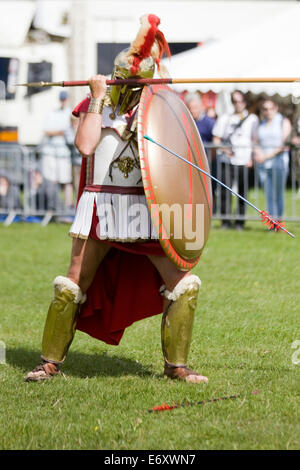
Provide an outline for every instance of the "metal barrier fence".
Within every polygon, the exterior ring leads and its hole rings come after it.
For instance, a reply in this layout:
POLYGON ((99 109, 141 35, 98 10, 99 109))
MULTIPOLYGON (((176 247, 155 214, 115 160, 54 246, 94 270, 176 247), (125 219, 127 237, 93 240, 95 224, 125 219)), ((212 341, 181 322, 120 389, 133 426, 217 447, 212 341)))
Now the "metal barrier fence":
POLYGON ((63 186, 54 180, 47 179, 44 175, 43 162, 39 152, 39 147, 28 147, 15 144, 0 144, 0 219, 6 226, 15 221, 36 221, 46 225, 52 220, 71 221, 75 210, 73 205, 66 206, 63 193, 63 186))
MULTIPOLYGON (((44 225, 53 220, 70 222, 74 214, 74 207, 66 207, 63 195, 62 186, 56 182, 45 179, 38 147, 28 147, 15 144, 8 144, 0 143, 0 219, 6 226, 17 220, 30 221, 37 221, 44 225)), ((257 207, 268 210, 268 200, 264 193, 266 193, 266 187, 262 187, 261 175, 257 164, 252 168, 235 166, 222 162, 219 156, 212 159, 211 155, 217 148, 212 145, 207 145, 206 150, 212 174, 246 198, 257 207)), ((291 147, 289 157, 287 180, 280 183, 284 185, 284 220, 300 221, 300 147, 291 147)), ((259 216, 256 212, 248 208, 228 191, 224 190, 219 184, 212 182, 214 199, 214 209, 213 218, 225 221, 232 221, 241 222, 247 220, 258 220, 259 216)), ((274 199, 278 200, 278 194, 273 192, 274 199)), ((74 202, 76 194, 76 188, 74 188, 74 202)), ((272 175, 276 180, 276 174, 272 175)), ((75 183, 78 184, 78 176, 75 183)))
MULTIPOLYGON (((211 174, 262 210, 267 210, 276 220, 300 221, 300 147, 290 146, 287 159, 281 158, 274 163, 269 160, 266 166, 257 164, 252 162, 250 166, 234 165, 223 161, 221 148, 213 145, 205 144, 206 150, 211 170, 211 174), (214 154, 214 159, 210 156, 214 154)), ((230 192, 217 183, 212 182, 213 189, 214 209, 213 217, 229 223, 233 221, 238 225, 246 220, 259 220, 259 214, 242 202, 239 198, 232 196, 230 192)), ((230 150, 232 146, 225 146, 230 150)))

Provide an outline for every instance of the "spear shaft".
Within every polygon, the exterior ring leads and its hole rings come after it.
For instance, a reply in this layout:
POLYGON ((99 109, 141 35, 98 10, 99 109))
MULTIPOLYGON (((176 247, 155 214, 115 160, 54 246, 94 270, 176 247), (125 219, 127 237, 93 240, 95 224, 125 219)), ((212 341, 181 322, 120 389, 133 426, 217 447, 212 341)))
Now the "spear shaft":
MULTIPOLYGON (((248 78, 159 78, 155 79, 151 78, 141 78, 119 79, 106 79, 106 85, 128 85, 135 86, 140 85, 163 84, 171 84, 206 83, 287 83, 300 82, 300 77, 268 77, 264 78, 256 77, 252 77, 248 78)), ((60 87, 83 86, 89 86, 89 81, 87 80, 76 81, 42 82, 36 82, 17 84, 17 86, 38 87, 60 86, 60 87)))

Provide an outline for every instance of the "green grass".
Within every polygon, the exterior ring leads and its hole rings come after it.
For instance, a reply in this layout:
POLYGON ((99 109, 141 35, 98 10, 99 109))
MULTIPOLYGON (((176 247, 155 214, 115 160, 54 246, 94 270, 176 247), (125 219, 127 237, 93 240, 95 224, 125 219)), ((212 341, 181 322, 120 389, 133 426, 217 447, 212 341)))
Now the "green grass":
POLYGON ((65 275, 70 255, 70 240, 67 235, 68 226, 52 224, 45 228, 36 225, 16 224, 6 228, 0 225, 0 339, 6 343, 6 364, 0 365, 0 449, 158 449, 300 449, 300 365, 292 364, 292 342, 300 338, 299 308, 300 304, 300 225, 288 223, 288 229, 296 234, 295 240, 282 233, 267 233, 259 222, 248 222, 245 232, 220 231, 215 221, 207 246, 195 271, 202 281, 189 361, 191 366, 209 377, 209 385, 195 385, 169 381, 162 376, 162 356, 160 346, 160 315, 136 323, 127 329, 119 347, 108 346, 78 331, 63 368, 64 375, 46 383, 24 383, 23 376, 39 362, 41 339, 45 317, 52 294, 52 281, 58 274, 65 275), (150 414, 147 410, 164 402, 198 401, 229 394, 241 394, 238 399, 150 414))

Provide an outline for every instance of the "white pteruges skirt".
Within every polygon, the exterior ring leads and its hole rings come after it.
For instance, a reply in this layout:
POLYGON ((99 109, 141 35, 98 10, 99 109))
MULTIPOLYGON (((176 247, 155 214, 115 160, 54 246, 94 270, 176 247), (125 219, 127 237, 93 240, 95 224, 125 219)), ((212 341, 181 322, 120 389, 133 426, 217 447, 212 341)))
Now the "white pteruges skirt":
POLYGON ((94 205, 96 202, 96 213, 98 218, 98 222, 96 230, 97 235, 100 240, 109 240, 125 242, 134 242, 139 240, 158 239, 158 237, 151 219, 146 200, 145 195, 130 195, 94 192, 85 191, 82 195, 78 204, 74 220, 69 233, 72 237, 85 239, 89 236, 92 224, 94 205))

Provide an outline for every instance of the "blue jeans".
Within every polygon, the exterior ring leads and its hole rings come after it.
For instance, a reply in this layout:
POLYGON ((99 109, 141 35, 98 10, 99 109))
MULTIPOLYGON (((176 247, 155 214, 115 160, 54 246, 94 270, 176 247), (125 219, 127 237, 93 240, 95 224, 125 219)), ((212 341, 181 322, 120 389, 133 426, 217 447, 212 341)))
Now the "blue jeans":
POLYGON ((269 214, 277 220, 281 219, 284 211, 284 195, 286 184, 287 176, 288 172, 284 167, 283 163, 279 161, 273 163, 273 168, 265 168, 263 164, 258 166, 258 173, 260 182, 264 190, 266 198, 267 209, 269 214))

